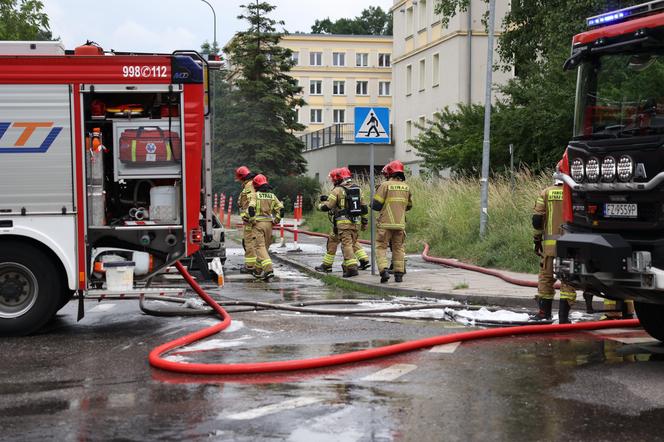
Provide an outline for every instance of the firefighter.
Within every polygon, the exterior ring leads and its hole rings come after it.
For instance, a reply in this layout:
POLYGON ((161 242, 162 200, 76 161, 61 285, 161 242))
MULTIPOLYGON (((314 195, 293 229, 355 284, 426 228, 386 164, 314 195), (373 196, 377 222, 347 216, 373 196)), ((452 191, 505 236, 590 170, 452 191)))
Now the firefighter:
MULTIPOLYGON (((538 292, 537 296, 539 312, 531 317, 536 320, 550 320, 552 316, 552 306, 555 293, 554 285, 555 281, 553 273, 553 262, 556 252, 556 240, 562 234, 563 214, 563 206, 562 202, 563 194, 562 181, 556 179, 553 185, 543 190, 537 200, 532 217, 532 223, 534 230, 534 251, 540 258, 540 270, 538 280, 538 292)), ((563 282, 560 289, 559 318, 559 323, 569 323, 569 313, 572 305, 576 299, 576 292, 573 287, 563 282)), ((559 162, 557 169, 561 166, 559 162)))
POLYGON ((404 244, 406 235, 405 230, 406 212, 412 208, 412 197, 409 186, 405 181, 404 166, 400 161, 395 160, 387 164, 381 171, 386 179, 377 189, 372 204, 372 209, 379 212, 377 222, 376 255, 377 263, 380 274, 380 283, 385 283, 390 279, 389 264, 387 257, 387 250, 391 245, 394 276, 396 282, 402 282, 405 271, 405 253, 404 244))
MULTIPOLYGON (((332 229, 328 235, 326 250, 326 254, 324 255, 322 264, 315 267, 315 270, 327 273, 331 272, 334 260, 338 246, 341 242, 338 231, 334 223, 334 212, 328 212, 332 226, 332 229)), ((353 245, 354 255, 358 262, 358 269, 364 270, 370 267, 369 257, 357 238, 353 245)), ((335 168, 330 171, 329 177, 334 187, 340 186, 343 180, 352 176, 348 168, 335 168)), ((368 224, 368 219, 366 214, 361 216, 359 220, 361 230, 366 231, 368 224)))
POLYGON ((251 172, 249 168, 245 166, 239 166, 235 172, 235 179, 243 184, 239 200, 239 207, 240 213, 243 223, 243 238, 242 243, 244 250, 244 265, 239 272, 251 274, 254 272, 256 264, 256 255, 253 228, 253 224, 248 213, 248 209, 251 202, 255 200, 256 194, 252 180, 257 175, 251 172))
POLYGON ((267 178, 261 174, 257 174, 252 180, 256 193, 255 199, 249 203, 249 206, 247 211, 251 221, 255 223, 253 229, 257 259, 253 276, 267 282, 274 276, 272 262, 268 253, 269 247, 272 242, 272 235, 273 225, 279 223, 284 215, 284 206, 274 194, 271 187, 268 183, 267 178))
MULTIPOLYGON (((358 268, 359 262, 355 255, 360 247, 358 243, 358 222, 362 223, 368 213, 368 208, 363 199, 360 187, 352 181, 352 176, 348 168, 341 168, 331 177, 335 186, 329 195, 321 195, 318 209, 325 212, 330 212, 333 224, 333 233, 341 244, 344 260, 342 265, 343 277, 352 277, 359 275, 358 268)), ((334 254, 330 254, 330 247, 324 259, 323 271, 327 271, 327 264, 331 269, 334 254)), ((361 257, 366 257, 366 253, 362 250, 361 257)), ((331 247, 334 241, 327 246, 331 247)), ((336 245, 333 252, 336 253, 336 245)))

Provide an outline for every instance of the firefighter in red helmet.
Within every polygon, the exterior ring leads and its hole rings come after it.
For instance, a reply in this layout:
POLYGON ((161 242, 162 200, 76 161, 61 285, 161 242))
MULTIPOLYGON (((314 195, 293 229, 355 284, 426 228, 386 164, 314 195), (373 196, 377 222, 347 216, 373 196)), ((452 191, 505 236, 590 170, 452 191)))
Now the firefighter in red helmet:
MULTIPOLYGON (((357 276, 359 263, 356 254, 356 248, 362 249, 358 242, 358 224, 366 226, 366 216, 369 212, 362 196, 360 187, 352 181, 352 175, 348 168, 333 169, 330 174, 334 187, 329 195, 321 195, 321 202, 318 207, 321 211, 329 212, 333 225, 333 234, 328 244, 328 251, 324 258, 323 265, 317 267, 318 270, 331 271, 337 244, 341 243, 344 260, 342 265, 344 277, 350 277, 357 276)), ((369 263, 363 248, 360 257, 365 257, 366 263, 369 263)))
MULTIPOLYGON (((321 265, 315 267, 315 270, 327 273, 331 272, 337 249, 341 241, 338 230, 334 225, 334 212, 328 212, 332 225, 332 229, 328 236, 326 251, 321 265)), ((332 169, 328 175, 334 187, 340 186, 343 181, 352 177, 350 170, 346 167, 332 169)), ((369 258, 366 252, 357 239, 353 245, 353 251, 358 263, 358 268, 364 270, 370 266, 369 258)), ((368 225, 368 219, 366 214, 361 216, 357 222, 359 222, 361 230, 366 230, 368 225)))
POLYGON ((390 277, 388 268, 387 250, 391 243, 392 255, 392 263, 396 282, 402 282, 405 271, 405 251, 404 244, 405 240, 406 212, 412 208, 412 196, 409 186, 405 181, 404 166, 400 161, 395 160, 387 164, 381 171, 386 179, 378 188, 372 202, 372 209, 379 212, 377 221, 376 256, 378 268, 380 273, 381 283, 386 283, 390 277))
MULTIPOLYGON (((561 181, 555 180, 553 185, 544 189, 538 197, 533 211, 532 220, 534 231, 534 251, 540 258, 540 270, 538 278, 538 292, 537 296, 539 311, 532 319, 541 320, 550 320, 552 316, 552 306, 555 293, 554 284, 553 263, 556 252, 556 240, 562 234, 563 214, 563 190, 561 181)), ((560 290, 559 323, 569 323, 570 308, 576 299, 576 290, 571 286, 562 282, 560 290)), ((562 164, 558 163, 557 170, 562 164)))
POLYGON ((248 209, 251 202, 255 200, 256 194, 252 181, 256 174, 251 172, 249 168, 245 166, 239 166, 235 172, 235 177, 236 181, 240 181, 242 184, 238 205, 243 223, 243 238, 242 242, 245 254, 244 259, 244 266, 240 271, 243 273, 253 273, 256 266, 256 258, 255 243, 253 229, 253 224, 248 213, 248 209))
POLYGON ((255 199, 249 204, 248 211, 251 220, 255 222, 254 227, 255 245, 257 258, 256 267, 253 273, 254 277, 268 281, 274 276, 272 262, 268 254, 269 247, 272 242, 272 233, 273 225, 279 223, 284 215, 284 206, 275 195, 265 176, 261 174, 257 174, 252 180, 256 193, 255 199))

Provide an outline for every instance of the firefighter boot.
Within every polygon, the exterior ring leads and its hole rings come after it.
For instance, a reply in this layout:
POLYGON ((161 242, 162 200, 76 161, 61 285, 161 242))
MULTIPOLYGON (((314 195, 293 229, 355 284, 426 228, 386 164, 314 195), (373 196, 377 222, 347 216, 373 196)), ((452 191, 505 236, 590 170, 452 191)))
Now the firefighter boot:
POLYGON ((328 273, 332 272, 332 266, 327 265, 323 263, 323 264, 320 265, 315 267, 315 270, 321 272, 326 273, 328 273))
POLYGON ((252 274, 254 273, 254 269, 255 268, 251 267, 244 266, 240 268, 240 273, 243 274, 252 274))
POLYGON ((274 275, 273 271, 266 271, 268 272, 264 272, 261 276, 261 279, 266 282, 269 282, 272 277, 274 277, 274 275))
POLYGON ((592 305, 594 293, 585 291, 583 293, 583 297, 585 302, 586 307, 586 311, 589 315, 594 313, 593 303, 592 305))
POLYGON ((569 324, 570 322, 569 316, 570 310, 571 307, 569 302, 568 301, 564 299, 560 299, 559 304, 559 324, 569 324))
POLYGON ((359 260, 359 269, 361 270, 365 270, 371 266, 369 260, 359 260))
POLYGON ((403 282, 403 277, 404 273, 399 272, 395 272, 394 274, 395 282, 399 283, 403 282))
POLYGON ((356 265, 352 265, 352 266, 345 267, 343 275, 344 278, 348 278, 356 276, 360 275, 359 274, 358 269, 356 265))
POLYGON ((537 314, 531 315, 530 319, 537 321, 550 320, 552 317, 552 307, 553 299, 545 299, 539 298, 539 310, 537 314))
POLYGON ((380 273, 380 277, 381 277, 380 281, 381 283, 385 283, 389 281, 390 275, 389 271, 387 269, 383 269, 380 273))

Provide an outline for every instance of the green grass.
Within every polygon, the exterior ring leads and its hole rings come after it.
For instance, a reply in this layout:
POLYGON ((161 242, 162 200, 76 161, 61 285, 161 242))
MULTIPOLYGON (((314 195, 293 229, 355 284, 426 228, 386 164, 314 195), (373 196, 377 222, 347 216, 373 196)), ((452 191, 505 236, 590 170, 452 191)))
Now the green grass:
MULTIPOLYGON (((433 256, 451 257, 483 266, 523 272, 537 273, 539 260, 532 251, 532 229, 531 222, 532 208, 541 190, 551 184, 550 174, 534 176, 526 170, 516 176, 515 189, 512 193, 508 176, 492 178, 489 191, 489 217, 487 233, 482 241, 479 237, 480 190, 479 180, 470 178, 426 181, 416 178, 408 179, 413 193, 414 207, 407 215, 407 252, 412 253, 421 252, 424 242, 429 242, 433 256)), ((326 214, 319 212, 305 213, 307 229, 327 233, 331 227, 326 214)), ((368 232, 363 232, 362 237, 369 238, 368 232)), ((365 191, 368 195, 368 186, 364 185, 365 191)))
POLYGON ((469 287, 468 283, 466 282, 462 282, 454 285, 453 290, 468 289, 469 287))

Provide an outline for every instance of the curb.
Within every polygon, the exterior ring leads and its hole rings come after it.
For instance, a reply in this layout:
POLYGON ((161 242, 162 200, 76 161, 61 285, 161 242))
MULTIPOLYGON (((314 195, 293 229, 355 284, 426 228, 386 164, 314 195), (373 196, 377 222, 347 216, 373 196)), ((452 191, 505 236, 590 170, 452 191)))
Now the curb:
POLYGON ((438 292, 405 288, 398 288, 391 285, 386 285, 361 282, 348 278, 343 278, 330 273, 323 274, 306 265, 278 254, 273 254, 271 259, 294 267, 312 277, 325 281, 326 278, 334 278, 343 282, 344 285, 353 287, 359 291, 368 291, 397 296, 426 297, 438 299, 458 301, 467 304, 487 305, 512 308, 525 308, 531 310, 535 308, 534 294, 532 298, 515 298, 481 294, 464 293, 438 292))

